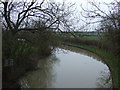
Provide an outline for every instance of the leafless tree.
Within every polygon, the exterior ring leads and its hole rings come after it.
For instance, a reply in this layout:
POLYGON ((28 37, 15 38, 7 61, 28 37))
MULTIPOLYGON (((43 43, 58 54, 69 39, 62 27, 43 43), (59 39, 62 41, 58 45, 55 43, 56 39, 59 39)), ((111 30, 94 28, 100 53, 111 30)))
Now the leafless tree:
POLYGON ((112 2, 108 4, 109 3, 99 3, 101 2, 97 3, 92 1, 90 1, 87 3, 91 6, 90 7, 89 9, 86 9, 81 6, 81 7, 83 11, 82 13, 81 11, 81 15, 85 18, 89 20, 88 21, 82 20, 87 24, 91 24, 100 23, 105 21, 110 20, 114 27, 119 28, 117 26, 119 26, 120 24, 118 25, 119 21, 120 21, 119 17, 120 17, 119 13, 120 11, 120 2, 116 1, 112 2), (104 10, 103 8, 104 6, 104 10))
POLYGON ((101 37, 105 36, 106 37, 102 40, 105 40, 105 44, 106 42, 112 49, 114 46, 114 50, 117 54, 117 52, 120 53, 120 47, 119 49, 120 42, 119 44, 120 40, 120 2, 116 0, 108 4, 106 3, 101 3, 89 2, 90 6, 91 4, 92 10, 91 8, 87 9, 82 8, 84 12, 84 15, 82 12, 82 15, 83 17, 88 19, 89 21, 90 22, 86 22, 85 20, 86 24, 96 24, 96 23, 98 24, 97 29, 99 31, 104 33, 100 34, 101 37), (101 5, 102 7, 99 6, 101 5), (104 10, 103 8, 104 6, 104 10))
POLYGON ((38 0, 33 0, 30 2, 18 2, 7 0, 6 2, 0 1, 0 12, 2 13, 3 23, 4 27, 7 29, 11 30, 13 34, 15 34, 19 31, 24 30, 33 30, 37 29, 36 27, 32 28, 28 25, 32 24, 30 23, 32 20, 36 21, 40 20, 39 21, 47 27, 44 28, 51 28, 55 29, 60 30, 60 25, 64 26, 69 27, 70 23, 68 23, 69 21, 70 15, 71 17, 72 12, 71 10, 74 4, 70 4, 66 6, 66 4, 65 2, 61 3, 51 2, 47 2, 46 0, 42 0, 41 2, 36 1, 38 0), (27 27, 29 26, 30 28, 27 27))

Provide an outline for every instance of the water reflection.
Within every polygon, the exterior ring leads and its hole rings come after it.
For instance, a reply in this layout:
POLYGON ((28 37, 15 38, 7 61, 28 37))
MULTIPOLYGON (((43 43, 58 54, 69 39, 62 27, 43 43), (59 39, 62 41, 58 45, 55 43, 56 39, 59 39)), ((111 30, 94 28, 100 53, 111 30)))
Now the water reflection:
POLYGON ((73 52, 78 53, 85 55, 86 55, 93 58, 93 59, 97 59, 96 60, 101 62, 104 63, 104 61, 102 61, 102 59, 100 57, 93 53, 89 51, 82 49, 74 47, 68 46, 64 45, 66 46, 62 45, 64 46, 59 47, 65 49, 65 50, 69 50, 73 52))
POLYGON ((52 87, 52 83, 54 83, 55 79, 55 74, 53 70, 54 64, 59 62, 59 60, 54 56, 56 55, 53 55, 49 57, 44 59, 40 60, 38 64, 38 69, 34 71, 27 73, 28 74, 21 79, 20 80, 21 88, 32 88, 30 87, 35 88, 48 88, 52 87))
MULTIPOLYGON (((99 78, 97 78, 97 83, 96 81, 97 88, 112 88, 112 77, 111 77, 109 68, 105 68, 102 72, 101 70, 100 73, 99 78)), ((102 60, 100 57, 93 53, 86 50, 81 49, 79 48, 67 46, 63 46, 60 48, 66 49, 64 50, 69 50, 76 53, 79 53, 92 57, 92 58, 97 60, 103 63, 105 62, 103 61, 102 60)), ((67 53, 67 52, 66 51, 66 53, 67 53)))
POLYGON ((97 78, 97 83, 96 84, 98 88, 112 88, 112 81, 110 73, 108 69, 104 69, 106 70, 100 72, 100 75, 98 79, 97 78))
POLYGON ((36 88, 104 88, 102 87, 107 88, 111 87, 112 83, 111 81, 109 69, 106 65, 101 62, 96 60, 91 57, 88 57, 94 55, 94 58, 98 57, 100 61, 100 58, 91 53, 86 52, 85 50, 72 48, 64 47, 64 49, 58 48, 56 52, 53 53, 55 54, 50 56, 50 57, 39 61, 38 66, 39 69, 35 70, 37 71, 30 72, 20 80, 20 81, 22 88, 31 88, 29 87, 36 88), (85 55, 87 54, 88 56, 85 55), (65 50, 66 49, 68 50, 65 50))

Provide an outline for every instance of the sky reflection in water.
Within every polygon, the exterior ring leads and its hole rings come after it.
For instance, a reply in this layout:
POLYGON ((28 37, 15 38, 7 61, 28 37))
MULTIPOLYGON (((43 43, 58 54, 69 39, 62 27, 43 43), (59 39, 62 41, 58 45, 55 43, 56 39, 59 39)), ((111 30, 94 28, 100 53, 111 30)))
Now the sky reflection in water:
POLYGON ((24 87, 39 88, 98 88, 103 87, 107 88, 111 87, 112 83, 111 82, 110 73, 108 67, 100 61, 96 60, 94 55, 94 58, 89 56, 84 55, 82 51, 78 53, 78 50, 77 52, 70 50, 61 49, 59 48, 55 53, 55 55, 51 55, 51 56, 43 60, 40 60, 38 64, 39 69, 35 71, 30 72, 24 77, 20 80, 20 84, 21 82, 23 89, 24 87))

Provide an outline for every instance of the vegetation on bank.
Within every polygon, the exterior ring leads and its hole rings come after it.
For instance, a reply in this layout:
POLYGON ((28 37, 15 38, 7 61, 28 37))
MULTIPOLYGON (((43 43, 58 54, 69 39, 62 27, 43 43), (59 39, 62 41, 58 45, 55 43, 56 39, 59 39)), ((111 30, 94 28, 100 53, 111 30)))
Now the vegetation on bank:
POLYGON ((2 49, 2 64, 3 76, 2 87, 5 88, 12 88, 19 87, 18 80, 21 76, 22 76, 27 72, 31 70, 37 69, 36 68, 37 64, 40 59, 45 57, 49 56, 57 45, 57 38, 53 32, 48 30, 44 30, 44 32, 36 31, 35 33, 29 32, 20 32, 15 35, 12 35, 11 31, 7 30, 3 30, 2 40, 3 44, 2 49))

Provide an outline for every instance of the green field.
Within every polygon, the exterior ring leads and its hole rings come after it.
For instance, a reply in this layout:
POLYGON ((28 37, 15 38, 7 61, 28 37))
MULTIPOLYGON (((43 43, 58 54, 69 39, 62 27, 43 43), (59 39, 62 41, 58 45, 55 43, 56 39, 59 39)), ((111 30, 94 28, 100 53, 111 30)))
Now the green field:
POLYGON ((59 34, 62 35, 64 37, 74 38, 75 35, 77 38, 83 39, 87 40, 85 39, 90 40, 99 40, 100 38, 100 34, 102 33, 94 32, 63 32, 59 34))

